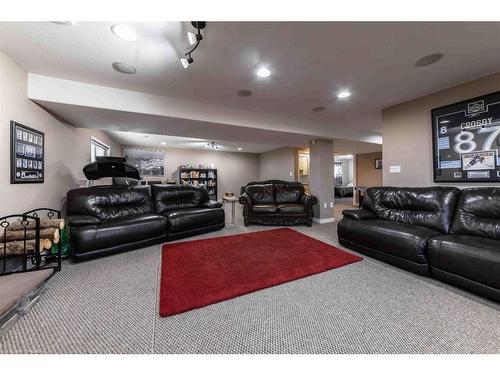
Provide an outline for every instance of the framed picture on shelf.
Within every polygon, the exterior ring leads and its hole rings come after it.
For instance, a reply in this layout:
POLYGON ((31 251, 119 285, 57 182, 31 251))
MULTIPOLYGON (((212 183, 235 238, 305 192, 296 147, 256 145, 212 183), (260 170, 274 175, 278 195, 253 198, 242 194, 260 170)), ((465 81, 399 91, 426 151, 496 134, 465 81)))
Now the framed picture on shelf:
POLYGON ((10 124, 11 128, 10 157, 10 184, 29 183, 44 183, 44 133, 11 120, 10 124))
POLYGON ((384 159, 380 158, 376 158, 378 159, 375 159, 375 169, 382 169, 383 166, 382 161, 384 159))
POLYGON ((433 109, 431 115, 433 142, 433 172, 434 182, 468 182, 472 183, 481 182, 500 182, 500 91, 464 101, 433 109))

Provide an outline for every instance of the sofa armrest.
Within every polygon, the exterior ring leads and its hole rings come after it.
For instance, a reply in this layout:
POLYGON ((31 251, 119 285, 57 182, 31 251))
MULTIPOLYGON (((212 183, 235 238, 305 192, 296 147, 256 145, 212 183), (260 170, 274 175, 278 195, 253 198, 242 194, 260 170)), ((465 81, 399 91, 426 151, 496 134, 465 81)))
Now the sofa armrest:
POLYGON ((360 221, 361 220, 372 220, 377 219, 377 216, 371 211, 364 209, 347 209, 342 211, 343 216, 352 219, 360 221))
POLYGON ((244 205, 248 205, 251 206, 252 204, 251 198, 245 193, 239 197, 239 203, 244 205))
POLYGON ((206 202, 205 201, 202 205, 201 203, 201 207, 206 208, 219 208, 223 207, 223 204, 215 200, 210 200, 206 202))
POLYGON ((243 205, 243 215, 244 217, 248 217, 251 211, 252 203, 252 201, 250 197, 245 193, 239 197, 239 203, 243 205))
POLYGON ((304 194, 301 198, 301 204, 304 205, 309 216, 314 216, 313 207, 314 205, 318 203, 318 200, 316 196, 307 194, 304 194))
POLYGON ((306 205, 304 206, 310 205, 314 205, 318 203, 318 200, 316 196, 307 194, 304 194, 301 199, 301 204, 306 205))
POLYGON ((67 217, 67 222, 69 226, 77 227, 91 225, 96 225, 100 223, 101 221, 100 219, 94 216, 86 215, 72 215, 67 217))

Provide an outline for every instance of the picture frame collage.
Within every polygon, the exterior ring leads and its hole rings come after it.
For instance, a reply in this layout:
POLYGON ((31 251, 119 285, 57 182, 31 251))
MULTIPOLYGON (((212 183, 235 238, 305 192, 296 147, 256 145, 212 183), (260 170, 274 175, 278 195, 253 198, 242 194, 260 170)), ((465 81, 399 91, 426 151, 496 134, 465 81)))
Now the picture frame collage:
POLYGON ((44 170, 45 166, 44 159, 45 154, 44 145, 45 138, 44 133, 11 120, 11 153, 10 157, 11 169, 11 184, 28 183, 44 183, 44 170))

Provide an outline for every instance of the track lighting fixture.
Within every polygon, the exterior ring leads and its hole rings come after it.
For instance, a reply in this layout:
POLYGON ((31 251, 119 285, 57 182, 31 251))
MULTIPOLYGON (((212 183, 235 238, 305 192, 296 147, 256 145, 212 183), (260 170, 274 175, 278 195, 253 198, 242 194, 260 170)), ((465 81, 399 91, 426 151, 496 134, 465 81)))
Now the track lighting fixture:
POLYGON ((218 146, 219 147, 217 143, 212 141, 213 142, 207 142, 206 147, 209 148, 216 150, 218 150, 218 146))
POLYGON ((180 59, 182 65, 185 69, 189 67, 190 64, 194 61, 191 55, 196 49, 200 43, 203 38, 201 32, 206 26, 206 22, 202 21, 191 21, 192 26, 196 28, 196 34, 192 32, 188 32, 188 39, 191 46, 194 46, 185 53, 183 58, 180 59))

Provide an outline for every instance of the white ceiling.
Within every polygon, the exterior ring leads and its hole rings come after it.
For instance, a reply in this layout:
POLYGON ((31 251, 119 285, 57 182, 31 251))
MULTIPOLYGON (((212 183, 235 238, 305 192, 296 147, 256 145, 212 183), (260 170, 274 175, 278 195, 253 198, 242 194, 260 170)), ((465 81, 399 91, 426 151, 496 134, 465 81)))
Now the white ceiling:
MULTIPOLYGON (((351 139, 366 139, 381 132, 381 112, 382 108, 498 71, 500 66, 500 23, 418 22, 209 22, 202 43, 194 55, 195 63, 184 71, 178 60, 187 44, 185 34, 190 24, 177 22, 155 23, 129 23, 138 31, 138 42, 122 42, 110 32, 110 22, 82 22, 72 26, 61 26, 46 22, 4 23, 0 24, 0 48, 29 72, 44 75, 179 99, 193 102, 193 112, 197 111, 197 103, 209 104, 233 112, 236 120, 237 110, 269 116, 275 121, 265 122, 269 129, 280 123, 292 123, 306 133, 310 129, 324 137, 335 138, 349 130, 351 139), (444 52, 444 58, 434 65, 418 69, 412 65, 419 57, 435 52, 444 52), (116 60, 136 66, 137 75, 123 75, 112 70, 111 65, 116 60), (254 72, 261 64, 269 67, 273 74, 269 79, 256 79, 254 72), (342 88, 352 90, 352 98, 344 101, 336 100, 335 93, 342 88), (253 95, 244 99, 235 94, 240 89, 252 90, 253 95), (325 112, 311 112, 312 106, 327 106, 325 112)), ((225 114, 223 123, 232 122, 225 114)))
POLYGON ((382 145, 380 144, 364 142, 354 141, 342 139, 334 139, 334 153, 339 154, 360 154, 376 152, 382 152, 382 145))
POLYGON ((116 141, 122 145, 130 145, 146 147, 165 148, 173 148, 207 150, 213 150, 207 147, 207 141, 216 142, 218 146, 218 151, 235 152, 262 153, 278 148, 272 145, 246 143, 244 142, 233 142, 184 137, 171 136, 119 131, 111 131, 107 133, 116 141), (241 152, 238 148, 242 148, 241 152))
MULTIPOLYGON (((282 145, 257 143, 239 142, 234 142, 222 140, 184 137, 142 133, 121 131, 108 131, 108 134, 117 142, 122 145, 129 145, 159 148, 167 147, 187 149, 212 150, 206 147, 208 141, 212 141, 217 143, 219 151, 234 152, 261 153, 266 152, 282 147, 282 145), (242 148, 241 152, 238 148, 242 148)), ((379 144, 339 139, 334 139, 334 152, 337 154, 360 154, 381 151, 383 147, 379 144)))

